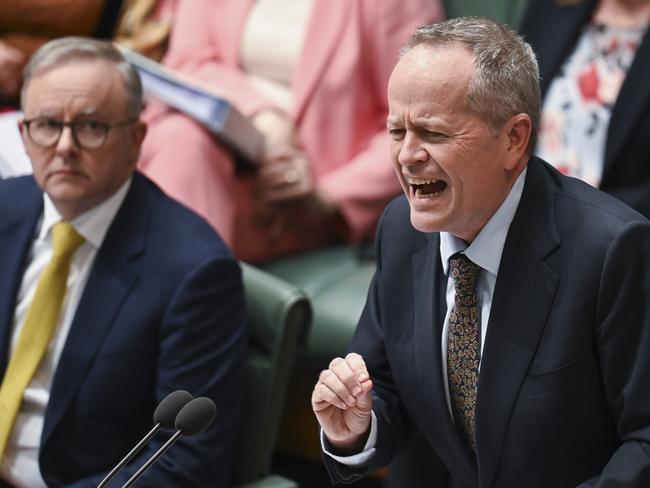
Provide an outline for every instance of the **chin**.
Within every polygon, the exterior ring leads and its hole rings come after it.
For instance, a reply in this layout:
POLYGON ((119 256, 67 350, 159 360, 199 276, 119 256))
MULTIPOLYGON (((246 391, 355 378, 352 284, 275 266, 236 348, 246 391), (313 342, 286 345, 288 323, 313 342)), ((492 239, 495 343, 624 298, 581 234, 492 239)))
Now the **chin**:
POLYGON ((437 219, 431 215, 425 214, 411 210, 411 223, 414 228, 419 231, 425 233, 439 232, 443 230, 442 228, 442 224, 439 219, 437 219))

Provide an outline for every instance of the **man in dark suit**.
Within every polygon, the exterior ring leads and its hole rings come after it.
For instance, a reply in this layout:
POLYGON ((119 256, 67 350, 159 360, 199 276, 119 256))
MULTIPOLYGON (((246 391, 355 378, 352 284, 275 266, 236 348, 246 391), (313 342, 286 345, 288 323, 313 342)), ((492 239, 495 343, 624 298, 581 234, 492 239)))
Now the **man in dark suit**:
MULTIPOLYGON (((0 480, 17 487, 88 487, 96 485, 152 426, 152 413, 159 401, 173 390, 184 389, 196 396, 210 396, 217 404, 218 418, 201 436, 183 438, 140 478, 137 486, 227 486, 232 446, 242 403, 242 362, 245 339, 243 291, 239 266, 222 241, 201 218, 173 201, 134 169, 146 127, 139 119, 142 92, 138 75, 111 44, 79 38, 63 38, 47 44, 35 54, 26 69, 22 100, 24 115, 20 130, 33 165, 33 176, 0 181, 0 459, 0 480), (50 266, 66 257, 65 276, 50 266), (53 304, 56 283, 63 299, 53 304), (55 316, 52 325, 43 317, 55 316)), ((109 486, 121 486, 170 436, 162 433, 109 486)))
POLYGON ((333 481, 352 482, 373 469, 386 464, 412 439, 427 452, 429 477, 421 480, 422 486, 476 488, 650 487, 650 226, 648 221, 629 207, 575 179, 565 178, 543 161, 530 157, 539 115, 538 70, 532 50, 508 28, 485 19, 461 18, 417 30, 390 79, 388 129, 393 137, 393 159, 406 196, 397 199, 386 209, 379 228, 376 246, 378 265, 365 308, 346 358, 336 358, 320 376, 312 396, 312 406, 322 428, 326 464, 333 481))

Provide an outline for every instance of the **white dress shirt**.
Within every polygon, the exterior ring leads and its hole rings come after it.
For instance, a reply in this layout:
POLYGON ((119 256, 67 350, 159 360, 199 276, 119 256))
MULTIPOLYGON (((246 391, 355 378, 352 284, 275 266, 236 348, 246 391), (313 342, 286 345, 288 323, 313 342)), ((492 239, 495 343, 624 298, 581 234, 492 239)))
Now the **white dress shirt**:
POLYGON ((18 126, 18 122, 22 117, 22 113, 18 111, 12 111, 0 114, 0 179, 29 174, 32 172, 31 163, 26 153, 18 126))
MULTIPOLYGON (((19 488, 46 488, 40 472, 38 460, 45 411, 48 402, 51 383, 74 316, 96 255, 113 220, 127 193, 131 180, 130 178, 115 194, 97 206, 69 222, 86 240, 73 255, 67 283, 67 289, 58 323, 48 349, 33 378, 24 393, 23 400, 0 467, 0 477, 19 488)), ((42 219, 29 254, 27 265, 17 297, 11 340, 10 356, 16 346, 28 310, 31 303, 41 274, 49 262, 52 254, 52 226, 62 219, 48 195, 44 193, 44 209, 42 219)))
MULTIPOLYGON (((448 279, 449 258, 460 251, 481 268, 476 285, 477 304, 480 309, 481 335, 481 356, 483 350, 494 291, 505 241, 509 228, 519 204, 525 183, 526 168, 518 177, 505 200, 469 245, 464 241, 446 232, 441 232, 439 250, 444 273, 448 279)), ((375 414, 371 412, 371 429, 369 437, 361 453, 350 456, 336 456, 326 450, 321 429, 321 442, 324 452, 334 459, 349 466, 359 466, 368 462, 374 454, 377 437, 377 422, 375 414)), ((453 280, 447 279, 446 300, 447 308, 441 339, 442 361, 442 373, 448 409, 453 422, 447 376, 447 340, 450 314, 454 304, 455 289, 453 280)))

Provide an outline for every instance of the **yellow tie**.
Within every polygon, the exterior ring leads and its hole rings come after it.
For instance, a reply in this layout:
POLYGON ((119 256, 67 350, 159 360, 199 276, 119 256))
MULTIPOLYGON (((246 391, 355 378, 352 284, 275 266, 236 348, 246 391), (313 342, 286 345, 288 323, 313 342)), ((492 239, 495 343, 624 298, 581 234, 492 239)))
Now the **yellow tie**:
POLYGON ((32 302, 27 313, 23 327, 15 349, 10 358, 0 389, 0 461, 2 460, 6 446, 22 401, 23 394, 33 377, 47 349, 59 319, 62 304, 67 288, 67 278, 73 253, 84 242, 84 238, 77 233, 72 225, 66 222, 59 222, 53 226, 53 254, 49 263, 42 273, 32 302))

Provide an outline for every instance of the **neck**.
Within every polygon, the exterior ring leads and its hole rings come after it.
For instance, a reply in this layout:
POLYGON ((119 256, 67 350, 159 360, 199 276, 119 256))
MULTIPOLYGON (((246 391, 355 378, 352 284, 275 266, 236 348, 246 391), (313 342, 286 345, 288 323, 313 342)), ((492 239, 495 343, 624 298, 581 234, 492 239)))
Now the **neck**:
POLYGON ((623 27, 631 27, 647 25, 650 18, 650 0, 601 0, 598 5, 594 14, 594 21, 608 25, 623 27))

